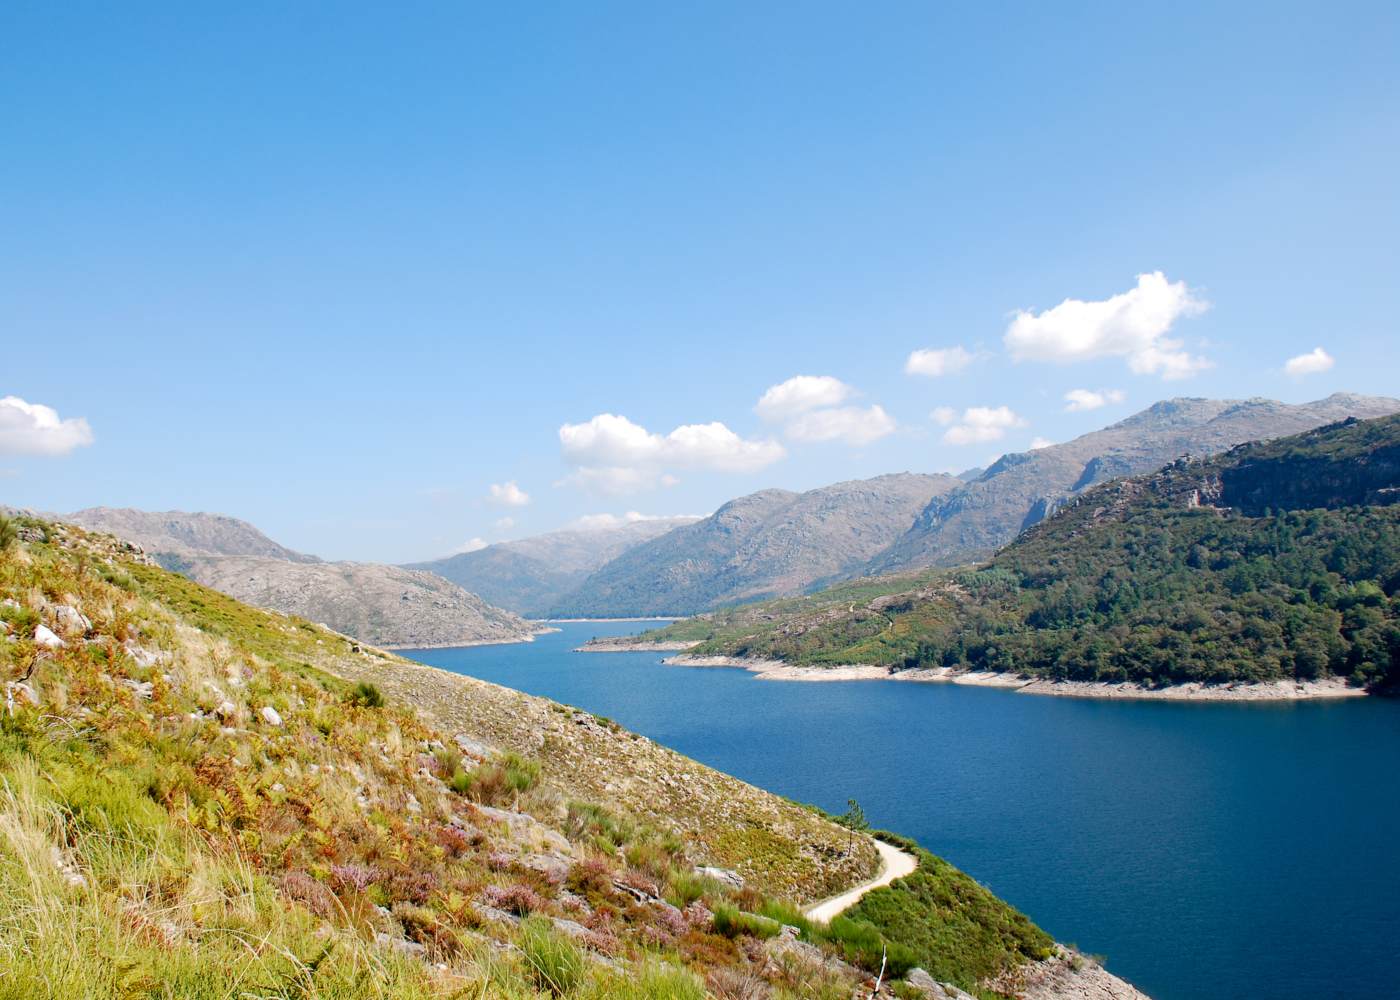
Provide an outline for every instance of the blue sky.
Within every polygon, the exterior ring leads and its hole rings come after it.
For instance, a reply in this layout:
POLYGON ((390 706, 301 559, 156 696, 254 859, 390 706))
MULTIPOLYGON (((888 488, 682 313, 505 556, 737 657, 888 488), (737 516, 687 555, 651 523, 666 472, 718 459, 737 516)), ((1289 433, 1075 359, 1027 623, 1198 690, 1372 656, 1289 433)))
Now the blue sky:
POLYGON ((1393 4, 1065 5, 575 4, 521 11, 506 5, 66 5, 9 3, 0 12, 0 206, 0 398, 0 501, 55 511, 97 504, 224 511, 250 519, 283 543, 328 556, 403 561, 557 527, 589 514, 704 513, 733 496, 771 485, 799 489, 893 470, 950 471, 1094 429, 1171 395, 1313 399, 1338 390, 1400 395, 1396 358, 1400 209, 1400 8, 1393 4))

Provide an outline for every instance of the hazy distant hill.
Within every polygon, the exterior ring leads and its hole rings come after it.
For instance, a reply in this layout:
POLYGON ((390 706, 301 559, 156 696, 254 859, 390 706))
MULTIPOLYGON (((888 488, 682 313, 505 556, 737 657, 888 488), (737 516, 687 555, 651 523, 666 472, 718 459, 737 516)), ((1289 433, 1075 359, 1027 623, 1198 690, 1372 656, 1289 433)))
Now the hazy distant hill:
POLYGON ((854 571, 900 536, 928 501, 962 485, 954 476, 901 473, 841 483, 799 494, 784 490, 767 490, 733 500, 705 519, 674 530, 622 554, 590 576, 574 594, 562 600, 559 611, 583 615, 686 614, 733 602, 798 592, 818 581, 854 571))
POLYGON ((90 529, 104 531, 139 545, 149 553, 169 553, 189 555, 230 555, 268 557, 296 562, 319 562, 319 558, 291 550, 273 541, 250 523, 225 515, 201 512, 193 513, 179 511, 151 512, 129 508, 94 507, 61 516, 64 520, 90 529))
POLYGON ((531 638, 536 629, 514 614, 495 607, 457 585, 433 575, 381 564, 325 561, 282 547, 249 523, 224 515, 173 511, 151 512, 130 509, 90 508, 61 518, 89 529, 104 531, 139 545, 161 564, 240 600, 319 621, 340 632, 378 646, 420 646, 522 641, 531 638))
POLYGON ((1007 455, 961 489, 935 497, 903 536, 869 563, 866 572, 885 573, 920 567, 960 565, 983 558, 1053 512, 1064 500, 1097 483, 1154 469, 1185 454, 1200 456, 1218 453, 1245 442, 1295 434, 1348 417, 1372 418, 1400 411, 1400 400, 1339 393, 1315 402, 1293 405, 1267 399, 1221 400, 1178 398, 1159 402, 1126 420, 1067 442, 1033 451, 1007 455))
POLYGON ((646 518, 595 527, 569 529, 492 545, 479 550, 425 562, 409 564, 408 568, 430 571, 477 594, 493 604, 530 617, 545 617, 557 611, 562 600, 581 585, 590 573, 634 547, 698 519, 693 517, 646 518))

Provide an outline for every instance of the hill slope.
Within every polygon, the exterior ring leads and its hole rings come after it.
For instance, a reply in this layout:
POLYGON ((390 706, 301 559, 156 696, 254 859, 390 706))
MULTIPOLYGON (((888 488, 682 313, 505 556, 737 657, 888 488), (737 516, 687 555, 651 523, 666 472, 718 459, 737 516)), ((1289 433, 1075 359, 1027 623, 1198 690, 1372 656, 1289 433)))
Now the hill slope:
POLYGON ((629 550, 590 576, 573 595, 561 601, 561 611, 585 615, 653 615, 691 613, 727 603, 800 592, 818 581, 851 572, 898 538, 928 501, 961 485, 954 476, 902 474, 841 483, 799 494, 783 490, 767 490, 731 501, 707 518, 629 550))
POLYGON ((431 574, 382 564, 326 561, 282 547, 247 522, 219 514, 145 511, 98 507, 63 516, 65 521, 116 535, 145 549, 158 563, 245 602, 323 622, 336 631, 382 647, 417 647, 527 641, 536 633, 535 627, 452 583, 431 574))
POLYGON ((584 582, 588 575, 630 549, 699 518, 692 517, 644 518, 603 527, 570 529, 492 545, 478 550, 432 561, 408 564, 408 568, 429 571, 461 586, 497 606, 530 617, 546 617, 557 611, 562 600, 584 582))
POLYGON ((1400 416, 1333 425, 1294 437, 1243 446, 1209 460, 1180 460, 1152 475, 1123 479, 1090 489, 1023 535, 980 569, 855 582, 809 598, 728 611, 647 634, 652 640, 701 641, 693 653, 775 658, 794 663, 884 665, 900 670, 986 671, 1065 680, 1158 685, 1342 678, 1355 685, 1390 686, 1400 678, 1400 416))
POLYGON ((1102 970, 1086 971, 1024 917, 945 863, 922 853, 917 873, 871 896, 871 915, 825 928, 804 923, 790 903, 814 899, 869 877, 874 845, 815 814, 573 709, 363 649, 311 622, 258 611, 149 563, 109 537, 25 519, 18 540, 0 524, 0 832, 0 936, 5 996, 330 997, 694 1000, 709 996, 849 997, 888 956, 887 979, 919 961, 982 997, 1014 995, 995 986, 1046 968, 1077 980, 1052 997, 1080 996, 1102 970), (740 889, 695 871, 705 862, 738 869, 748 882, 740 889), (778 935, 775 917, 797 923, 798 936, 778 935))
POLYGON ((1062 444, 1004 457, 962 489, 934 498, 902 537, 871 561, 866 571, 879 574, 931 566, 961 565, 986 557, 1079 492, 1110 479, 1151 471, 1185 454, 1199 456, 1215 454, 1242 443, 1294 434, 1349 417, 1366 419, 1400 411, 1400 400, 1340 393, 1315 402, 1293 405, 1265 399, 1236 400, 1178 399, 1165 400, 1121 422, 1062 444))

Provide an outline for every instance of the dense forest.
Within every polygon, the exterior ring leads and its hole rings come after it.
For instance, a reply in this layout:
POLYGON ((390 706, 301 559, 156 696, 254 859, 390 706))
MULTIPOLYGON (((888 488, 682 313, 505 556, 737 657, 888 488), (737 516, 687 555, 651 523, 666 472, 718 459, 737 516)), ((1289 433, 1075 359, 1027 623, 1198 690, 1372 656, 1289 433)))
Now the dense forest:
POLYGON ((1343 677, 1358 685, 1385 686, 1400 682, 1400 505, 1400 416, 1368 421, 1350 421, 1274 442, 1246 445, 1207 460, 1182 459, 1154 474, 1114 481, 1087 492, 1012 543, 983 567, 923 578, 863 583, 863 600, 853 600, 855 587, 777 606, 737 609, 675 626, 676 635, 707 640, 695 651, 781 658, 798 664, 879 663, 902 669, 940 666, 1081 680, 1134 681, 1149 685, 1343 677))

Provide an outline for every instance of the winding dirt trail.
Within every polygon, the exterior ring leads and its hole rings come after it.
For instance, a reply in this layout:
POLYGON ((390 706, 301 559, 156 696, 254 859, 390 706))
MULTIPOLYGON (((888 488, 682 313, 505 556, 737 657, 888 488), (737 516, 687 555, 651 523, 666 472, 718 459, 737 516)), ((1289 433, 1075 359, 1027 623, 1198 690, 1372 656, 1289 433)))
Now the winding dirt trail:
POLYGON ((875 845, 881 857, 882 867, 876 878, 834 897, 816 904, 805 910, 804 914, 808 919, 825 923, 855 904, 868 892, 886 885, 913 872, 917 867, 917 861, 915 857, 883 841, 876 840, 875 845))

